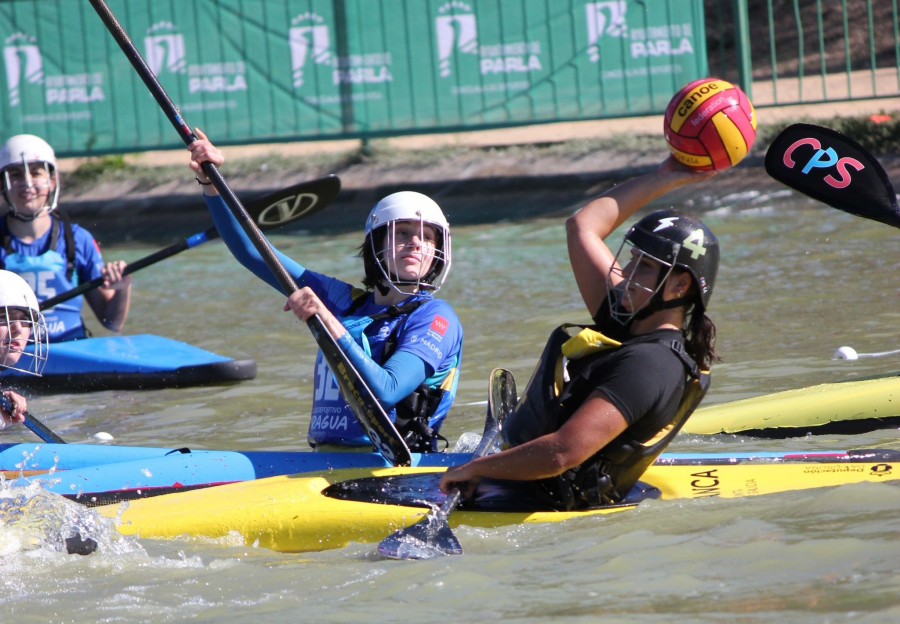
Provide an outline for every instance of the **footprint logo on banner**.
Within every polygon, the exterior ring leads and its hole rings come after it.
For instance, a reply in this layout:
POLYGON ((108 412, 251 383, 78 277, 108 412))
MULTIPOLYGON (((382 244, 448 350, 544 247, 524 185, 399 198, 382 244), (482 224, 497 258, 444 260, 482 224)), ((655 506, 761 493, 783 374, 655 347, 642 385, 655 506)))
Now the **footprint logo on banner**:
POLYGON ((591 62, 599 62, 599 47, 597 43, 603 35, 614 37, 624 38, 627 34, 626 13, 626 0, 621 0, 590 3, 586 5, 586 19, 588 34, 588 55, 591 62))
POLYGON ((34 38, 22 33, 16 33, 7 38, 4 47, 4 64, 6 73, 10 107, 17 107, 21 102, 21 90, 23 83, 41 85, 44 78, 43 65, 40 50, 34 38))
POLYGON ((454 50, 467 54, 477 54, 478 48, 476 18, 472 11, 471 7, 464 3, 455 0, 446 4, 439 9, 435 22, 437 39, 440 76, 447 77, 451 75, 451 63, 454 50))
POLYGON ((311 56, 315 64, 322 65, 332 65, 332 59, 329 29, 322 17, 311 13, 303 13, 292 20, 292 26, 289 30, 289 41, 291 56, 293 85, 296 89, 304 84, 304 69, 308 60, 311 56))
POLYGON ((165 68, 169 73, 182 74, 186 72, 185 45, 183 35, 177 32, 176 27, 171 22, 161 22, 151 26, 144 40, 145 50, 144 56, 149 67, 154 74, 159 75, 165 68))

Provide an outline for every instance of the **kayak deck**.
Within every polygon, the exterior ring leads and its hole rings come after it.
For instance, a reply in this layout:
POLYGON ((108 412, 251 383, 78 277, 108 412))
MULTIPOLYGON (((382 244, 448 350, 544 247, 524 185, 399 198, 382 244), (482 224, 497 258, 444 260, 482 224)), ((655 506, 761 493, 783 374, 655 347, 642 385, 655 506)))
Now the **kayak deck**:
MULTIPOLYGON (((120 532, 150 538, 204 537, 209 538, 239 537, 245 543, 286 552, 321 550, 341 547, 351 542, 377 542, 393 531, 420 520, 431 505, 440 505, 440 496, 433 494, 442 468, 416 467, 412 468, 363 468, 335 470, 314 474, 285 475, 132 501, 124 505, 110 505, 96 508, 103 515, 114 519, 120 532), (371 502, 362 488, 361 501, 329 496, 337 483, 343 491, 358 489, 359 479, 382 479, 380 486, 390 493, 392 479, 425 478, 427 492, 415 504, 406 497, 395 501, 371 502)), ((766 454, 759 457, 728 458, 722 454, 705 461, 700 454, 658 462, 645 473, 641 493, 622 504, 575 512, 460 509, 449 517, 451 526, 466 525, 490 528, 512 524, 557 521, 629 510, 648 497, 666 500, 709 497, 730 498, 780 493, 865 482, 889 483, 900 479, 900 451, 876 449, 859 451, 838 451, 822 453, 766 454)))

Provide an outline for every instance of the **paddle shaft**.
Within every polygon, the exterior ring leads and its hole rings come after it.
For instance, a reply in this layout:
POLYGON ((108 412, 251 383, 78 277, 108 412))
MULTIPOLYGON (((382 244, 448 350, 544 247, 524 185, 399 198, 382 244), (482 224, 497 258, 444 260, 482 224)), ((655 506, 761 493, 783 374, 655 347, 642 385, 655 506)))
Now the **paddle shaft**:
MULTIPOLYGON (((65 441, 42 423, 33 417, 30 413, 26 412, 24 424, 42 440, 48 443, 55 443, 64 444, 65 441)), ((0 393, 0 405, 7 412, 12 413, 13 404, 5 394, 0 393)))
MULTIPOLYGON (((281 226, 316 213, 331 204, 340 190, 340 180, 337 176, 332 175, 299 183, 250 201, 246 207, 251 216, 261 229, 269 229, 281 226)), ((128 275, 181 252, 218 238, 219 234, 214 226, 205 231, 193 235, 127 265, 122 274, 128 275)), ((93 289, 103 285, 104 277, 98 277, 41 302, 40 309, 45 310, 93 289)))
MULTIPOLYGON (((218 232, 214 226, 205 231, 186 238, 160 250, 133 262, 129 263, 123 271, 123 275, 128 275, 147 267, 186 250, 202 244, 219 236, 218 232)), ((42 311, 48 309, 103 285, 105 278, 101 276, 78 285, 74 288, 47 299, 39 304, 42 311)))
MULTIPOLYGON (((103 0, 90 0, 91 4, 139 75, 164 113, 187 146, 198 139, 184 119, 107 5, 103 0)), ((259 229, 255 225, 248 213, 216 167, 211 161, 202 162, 201 167, 257 249, 283 289, 289 294, 297 290, 296 283, 277 258, 259 229)))
MULTIPOLYGON (((490 381, 490 392, 489 407, 486 418, 484 431, 481 440, 473 452, 472 460, 486 455, 492 449, 500 435, 502 423, 516 402, 516 387, 512 373, 504 369, 497 368, 492 371, 490 381)), ((462 491, 458 488, 452 488, 436 514, 441 523, 447 523, 449 514, 457 508, 462 498, 462 491)))
MULTIPOLYGON (((486 455, 494 446, 500 434, 502 423, 506 416, 512 409, 516 400, 516 392, 512 372, 497 368, 492 372, 490 382, 490 390, 491 394, 482 437, 472 454, 473 459, 486 455)), ((445 522, 450 513, 459 505, 462 494, 460 488, 453 488, 437 512, 445 522)))
MULTIPOLYGON (((423 559, 448 554, 462 554, 462 547, 450 528, 448 520, 449 516, 458 506, 462 498, 462 491, 458 488, 452 488, 439 508, 419 521, 410 526, 391 533, 380 542, 378 548, 379 555, 394 559, 423 559)), ((504 421, 515 405, 517 398, 515 380, 511 372, 498 368, 492 371, 490 379, 490 392, 484 430, 481 440, 472 453, 472 460, 481 457, 490 452, 499 436, 504 421)))
MULTIPOLYGON (((408 448, 372 393, 318 316, 308 318, 307 324, 338 382, 344 397, 349 403, 374 444, 385 457, 395 465, 407 465, 412 461, 408 448), (365 409, 362 415, 359 410, 360 405, 365 409)), ((197 139, 182 116, 107 5, 103 0, 90 0, 92 5, 186 145, 189 145, 197 139)), ((297 284, 276 256, 272 248, 214 164, 206 160, 200 166, 210 180, 286 294, 290 295, 299 289, 297 284)))

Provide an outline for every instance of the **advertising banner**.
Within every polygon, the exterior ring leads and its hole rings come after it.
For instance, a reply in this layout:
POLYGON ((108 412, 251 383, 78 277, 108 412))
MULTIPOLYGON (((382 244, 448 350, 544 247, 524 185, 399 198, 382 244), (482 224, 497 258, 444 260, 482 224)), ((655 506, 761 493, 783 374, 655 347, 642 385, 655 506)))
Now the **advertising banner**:
MULTIPOLYGON (((253 143, 459 131, 537 123, 662 113, 672 94, 682 85, 707 73, 702 0, 607 1, 501 0, 109 0, 108 5, 189 124, 201 127, 220 144, 253 143)), ((180 146, 180 140, 89 3, 78 0, 13 0, 0 2, 0 38, 4 56, 0 71, 0 126, 5 136, 27 132, 46 138, 62 156, 142 151, 180 146)))

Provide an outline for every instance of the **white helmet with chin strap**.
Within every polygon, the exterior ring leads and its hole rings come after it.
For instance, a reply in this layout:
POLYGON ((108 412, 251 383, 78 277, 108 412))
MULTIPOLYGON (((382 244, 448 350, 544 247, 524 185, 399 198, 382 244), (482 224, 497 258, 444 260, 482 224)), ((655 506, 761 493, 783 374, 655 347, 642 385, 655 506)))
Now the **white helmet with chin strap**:
POLYGON ((34 292, 23 278, 17 274, 6 270, 0 270, 0 367, 40 376, 46 363, 48 352, 48 332, 46 323, 34 292))
POLYGON ((54 210, 57 206, 60 188, 57 163, 55 153, 51 146, 38 136, 27 134, 20 134, 10 138, 0 146, 0 172, 2 176, 3 194, 14 216, 20 219, 31 220, 47 212, 54 210), (29 167, 30 163, 41 163, 47 171, 48 179, 53 181, 53 189, 45 206, 37 214, 25 216, 17 213, 10 194, 12 185, 9 176, 9 168, 16 166, 24 167, 25 182, 30 189, 34 186, 29 167))
POLYGON ((367 281, 379 286, 384 280, 399 292, 401 286, 413 286, 420 290, 436 291, 441 287, 449 272, 451 264, 451 241, 449 224, 438 204, 424 194, 412 191, 401 191, 387 196, 379 201, 370 213, 366 223, 366 239, 363 252, 367 281), (424 225, 431 225, 435 230, 435 245, 432 260, 415 279, 401 279, 396 269, 396 258, 389 251, 395 248, 395 227, 398 222, 411 222, 419 225, 419 240, 424 240, 424 225))

